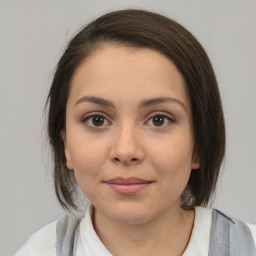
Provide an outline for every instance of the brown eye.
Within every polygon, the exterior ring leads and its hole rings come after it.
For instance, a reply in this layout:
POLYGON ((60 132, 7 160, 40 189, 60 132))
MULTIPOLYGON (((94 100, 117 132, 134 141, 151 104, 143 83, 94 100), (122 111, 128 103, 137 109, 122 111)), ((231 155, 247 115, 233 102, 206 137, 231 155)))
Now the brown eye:
POLYGON ((170 125, 170 124, 175 122, 174 119, 166 115, 162 114, 158 114, 153 116, 147 121, 147 123, 149 126, 158 127, 164 127, 170 125))
POLYGON ((93 127, 98 127, 105 126, 109 124, 108 120, 102 115, 95 114, 93 115, 87 116, 82 119, 82 123, 84 123, 88 126, 93 127))
POLYGON ((154 116, 152 119, 153 124, 156 126, 162 126, 164 124, 165 118, 162 116, 161 116, 157 115, 159 116, 154 116))
POLYGON ((96 126, 102 126, 104 124, 104 120, 105 118, 101 116, 93 116, 92 119, 92 123, 96 126))

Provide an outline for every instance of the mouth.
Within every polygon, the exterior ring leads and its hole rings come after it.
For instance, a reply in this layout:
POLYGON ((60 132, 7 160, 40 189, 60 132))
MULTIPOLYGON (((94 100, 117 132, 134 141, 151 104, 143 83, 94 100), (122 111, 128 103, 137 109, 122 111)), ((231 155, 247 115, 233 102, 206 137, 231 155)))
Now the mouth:
POLYGON ((153 181, 141 179, 136 177, 124 178, 120 177, 116 177, 116 178, 105 181, 104 183, 110 187, 113 190, 119 194, 124 195, 130 195, 135 194, 139 192, 147 187, 151 184, 153 183, 153 181))

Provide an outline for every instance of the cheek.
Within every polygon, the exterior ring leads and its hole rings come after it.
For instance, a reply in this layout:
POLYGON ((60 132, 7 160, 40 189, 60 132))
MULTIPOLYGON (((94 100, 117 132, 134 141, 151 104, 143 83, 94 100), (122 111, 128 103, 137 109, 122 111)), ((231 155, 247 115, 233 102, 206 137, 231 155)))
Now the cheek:
POLYGON ((157 172, 159 176, 163 183, 167 186, 172 184, 173 186, 178 187, 186 186, 188 180, 190 175, 191 169, 192 147, 189 139, 184 137, 177 138, 174 140, 168 140, 172 142, 166 143, 162 143, 157 147, 152 147, 151 154, 151 164, 157 172))
MULTIPOLYGON (((73 150, 73 155, 72 160, 74 168, 74 172, 75 178, 79 187, 85 196, 90 200, 95 200, 94 198, 95 194, 94 192, 97 188, 97 183, 99 180, 100 171, 103 164, 103 156, 102 158, 103 153, 101 149, 96 146, 90 147, 92 146, 88 146, 84 147, 80 147, 78 151, 73 150)), ((96 196, 100 196, 99 194, 96 196)))
POLYGON ((70 149, 70 153, 71 161, 73 166, 76 179, 79 186, 82 190, 89 185, 92 184, 92 181, 96 181, 98 176, 99 175, 106 158, 106 151, 105 151, 103 146, 99 144, 95 143, 91 143, 87 140, 87 144, 79 144, 73 145, 70 149))
POLYGON ((177 137, 174 139, 166 139, 160 143, 152 145, 148 148, 150 149, 151 159, 160 164, 161 165, 176 166, 188 164, 192 164, 191 163, 193 148, 190 137, 186 138, 186 136, 179 136, 181 137, 177 137))
POLYGON ((77 136, 75 141, 74 138, 72 143, 69 147, 70 157, 75 170, 79 172, 83 172, 90 171, 97 169, 101 165, 105 158, 106 152, 106 148, 102 142, 96 139, 91 139, 87 137, 83 139, 80 135, 78 139, 77 136))

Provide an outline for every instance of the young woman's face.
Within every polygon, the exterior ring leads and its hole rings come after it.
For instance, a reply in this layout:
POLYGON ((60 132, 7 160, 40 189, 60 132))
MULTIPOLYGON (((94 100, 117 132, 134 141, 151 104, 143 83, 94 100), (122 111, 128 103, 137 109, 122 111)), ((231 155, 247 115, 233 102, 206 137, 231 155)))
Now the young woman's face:
POLYGON ((79 187, 100 213, 112 220, 127 223, 143 223, 161 215, 168 211, 180 210, 180 197, 188 181, 191 170, 200 166, 193 154, 194 145, 190 104, 185 88, 185 83, 182 76, 174 65, 168 58, 156 51, 149 49, 128 48, 119 46, 106 45, 84 60, 77 69, 72 80, 70 93, 66 109, 66 130, 63 136, 68 169, 73 169, 79 187))

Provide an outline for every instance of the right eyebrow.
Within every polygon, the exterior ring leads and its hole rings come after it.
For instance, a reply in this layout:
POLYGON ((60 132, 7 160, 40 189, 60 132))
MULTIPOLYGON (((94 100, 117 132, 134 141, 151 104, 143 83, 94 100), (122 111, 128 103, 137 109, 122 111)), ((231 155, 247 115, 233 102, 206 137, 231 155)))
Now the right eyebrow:
POLYGON ((83 102, 90 102, 103 106, 111 107, 115 108, 114 107, 113 103, 105 99, 97 97, 87 96, 85 96, 81 98, 74 104, 76 105, 83 102))

